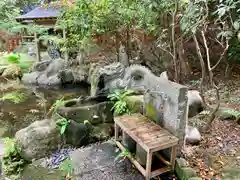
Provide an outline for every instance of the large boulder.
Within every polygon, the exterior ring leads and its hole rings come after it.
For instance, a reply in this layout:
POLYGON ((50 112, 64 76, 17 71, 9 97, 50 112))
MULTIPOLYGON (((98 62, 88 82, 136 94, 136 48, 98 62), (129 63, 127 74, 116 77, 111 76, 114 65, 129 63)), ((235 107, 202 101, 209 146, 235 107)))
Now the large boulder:
POLYGON ((99 66, 95 66, 94 71, 93 69, 91 73, 89 79, 91 86, 91 96, 103 95, 103 94, 107 95, 111 90, 116 89, 118 88, 118 84, 119 80, 123 77, 125 70, 125 68, 123 64, 119 63, 112 63, 112 64, 105 66, 101 67, 99 66))
POLYGON ((186 129, 186 142, 192 144, 196 144, 200 142, 202 138, 200 133, 197 128, 193 127, 188 125, 186 129))
POLYGON ((55 86, 65 84, 69 84, 81 82, 87 82, 88 72, 88 67, 83 65, 84 66, 71 67, 68 62, 62 59, 56 59, 52 60, 47 60, 34 64, 30 73, 25 73, 22 78, 22 81, 27 84, 41 85, 46 86, 55 86))
POLYGON ((70 120, 68 125, 64 134, 66 138, 66 143, 69 144, 76 146, 83 146, 88 144, 90 139, 90 134, 92 130, 91 126, 87 126, 89 125, 85 123, 78 123, 72 120, 70 120))
POLYGON ((188 117, 193 117, 195 116, 204 110, 203 100, 202 99, 200 95, 200 92, 195 90, 189 90, 188 93, 188 100, 189 108, 188 117))
POLYGON ((42 61, 35 63, 31 69, 32 72, 37 71, 42 72, 40 71, 45 71, 49 65, 52 61, 53 60, 46 60, 42 61))
POLYGON ((36 121, 25 128, 18 131, 15 135, 17 146, 20 147, 20 154, 22 158, 28 161, 30 161, 34 159, 38 159, 48 155, 53 150, 57 149, 61 141, 61 137, 58 129, 54 121, 47 119, 45 119, 40 121, 36 121))
POLYGON ((61 70, 65 67, 65 61, 61 59, 56 59, 54 60, 50 61, 52 62, 47 61, 43 63, 38 63, 34 65, 33 70, 32 72, 24 74, 22 78, 22 81, 27 84, 44 85, 50 86, 53 85, 59 85, 61 84, 61 80, 59 75, 58 75, 61 70), (37 71, 34 71, 35 70, 37 71))
POLYGON ((22 76, 22 71, 20 67, 14 64, 11 64, 7 66, 3 71, 1 75, 3 77, 10 79, 21 78, 22 76))

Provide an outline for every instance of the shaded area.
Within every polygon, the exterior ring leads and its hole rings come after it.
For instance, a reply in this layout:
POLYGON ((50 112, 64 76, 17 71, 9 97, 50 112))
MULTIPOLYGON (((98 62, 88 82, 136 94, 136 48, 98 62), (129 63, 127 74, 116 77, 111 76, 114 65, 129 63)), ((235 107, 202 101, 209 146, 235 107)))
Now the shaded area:
MULTIPOLYGON (((134 180, 143 180, 145 179, 138 170, 136 170, 128 159, 119 163, 115 163, 114 161, 117 156, 121 151, 115 146, 115 143, 110 140, 101 144, 95 144, 89 147, 88 147, 74 151, 70 156, 73 160, 74 172, 77 180, 134 180)), ((169 173, 161 175, 161 179, 177 179, 169 173)))

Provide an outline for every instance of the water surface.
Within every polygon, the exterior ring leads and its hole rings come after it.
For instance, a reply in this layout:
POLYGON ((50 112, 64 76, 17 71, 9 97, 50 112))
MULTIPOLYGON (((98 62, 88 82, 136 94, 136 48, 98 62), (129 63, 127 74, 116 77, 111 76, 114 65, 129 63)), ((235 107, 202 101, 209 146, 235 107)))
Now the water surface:
MULTIPOLYGON (((7 100, 0 102, 0 127, 8 128, 4 135, 5 136, 11 137, 15 135, 16 131, 28 126, 28 125, 37 120, 41 120, 45 118, 48 111, 54 102, 64 97, 65 100, 73 98, 76 98, 80 96, 87 96, 89 93, 89 87, 84 84, 76 86, 69 85, 64 87, 46 88, 42 87, 30 86, 23 85, 21 82, 13 81, 9 81, 4 79, 0 79, 0 97, 6 95, 4 94, 18 91, 24 93, 25 99, 24 101, 17 104, 7 100)), ((1 131, 0 134, 1 137, 1 131)))

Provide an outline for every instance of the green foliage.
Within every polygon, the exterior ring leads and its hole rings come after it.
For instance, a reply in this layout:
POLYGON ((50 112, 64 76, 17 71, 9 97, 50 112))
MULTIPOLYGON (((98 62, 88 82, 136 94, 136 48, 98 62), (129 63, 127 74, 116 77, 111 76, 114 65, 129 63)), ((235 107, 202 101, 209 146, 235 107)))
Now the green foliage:
POLYGON ((114 93, 111 94, 107 97, 111 99, 110 100, 114 102, 114 106, 113 106, 112 110, 114 110, 114 114, 117 115, 129 114, 130 112, 127 105, 126 101, 124 99, 125 97, 134 93, 135 91, 130 90, 124 91, 126 90, 115 90, 114 93))
POLYGON ((134 26, 142 28, 149 32, 153 32, 157 26, 155 26, 158 21, 158 13, 154 9, 150 2, 145 1, 141 1, 109 0, 90 0, 92 1, 84 0, 77 0, 74 7, 64 6, 63 9, 62 14, 58 21, 57 26, 58 27, 64 28, 68 29, 68 39, 65 43, 65 47, 76 47, 86 49, 92 47, 92 36, 102 34, 106 32, 115 32, 122 28, 128 28, 134 26))
MULTIPOLYGON (((27 1, 11 0, 1 0, 0 5, 0 30, 4 30, 8 32, 13 34, 21 32, 22 28, 26 30, 28 34, 32 34, 35 32, 39 34, 46 34, 49 28, 48 28, 34 24, 30 24, 26 25, 19 23, 15 20, 16 17, 20 15, 20 4, 25 4, 30 2, 29 0, 27 3, 27 1)), ((36 3, 36 1, 35 0, 31 0, 31 2, 36 3)))
MULTIPOLYGON (((218 44, 227 47, 226 43, 228 42, 229 46, 227 50, 227 57, 228 57, 227 61, 228 65, 233 65, 236 63, 240 63, 239 58, 240 53, 239 49, 240 45, 240 15, 239 11, 240 5, 238 0, 226 0, 216 1, 212 0, 208 1, 200 0, 190 1, 189 2, 186 9, 182 14, 181 23, 181 30, 186 34, 190 35, 195 34, 203 30, 206 32, 212 29, 215 31, 216 35, 215 37, 212 36, 212 32, 209 42, 212 40, 221 44, 218 44)), ((211 48, 210 51, 211 54, 211 48)))
POLYGON ((13 54, 10 54, 7 58, 8 61, 12 63, 19 63, 20 57, 20 55, 15 53, 11 53, 13 54))
POLYGON ((5 94, 2 98, 1 96, 0 101, 3 101, 8 100, 16 104, 18 104, 24 101, 25 99, 25 94, 21 92, 15 91, 17 92, 12 92, 5 94))
POLYGON ((60 134, 63 135, 64 134, 69 123, 69 121, 65 118, 60 118, 62 119, 58 119, 56 122, 56 123, 60 128, 60 134))
POLYGON ((9 65, 14 64, 18 66, 21 70, 23 72, 28 72, 30 68, 33 64, 35 61, 34 59, 30 57, 26 54, 22 53, 12 53, 8 54, 4 54, 4 55, 0 57, 0 67, 5 67, 6 69, 9 65))
POLYGON ((62 99, 56 100, 56 101, 51 107, 48 113, 49 114, 50 113, 54 113, 52 114, 56 113, 57 108, 64 105, 66 101, 65 102, 64 97, 60 98, 62 99))
POLYGON ((7 137, 3 139, 5 147, 5 151, 4 155, 7 156, 11 155, 12 154, 16 154, 17 153, 17 149, 15 145, 15 139, 12 139, 8 137, 7 137))
POLYGON ((72 162, 71 158, 68 158, 66 159, 60 164, 59 169, 65 173, 68 174, 73 174, 73 170, 74 171, 72 162))
POLYGON ((24 167, 27 162, 23 159, 21 157, 19 154, 20 150, 20 148, 18 148, 16 144, 16 140, 7 137, 7 138, 2 139, 4 140, 4 147, 3 164, 3 169, 5 174, 11 176, 11 179, 15 180, 15 179, 17 180, 24 167))
POLYGON ((231 103, 232 102, 236 102, 239 103, 240 102, 240 98, 230 98, 231 103))
POLYGON ((118 155, 115 159, 114 161, 117 162, 120 158, 120 161, 125 159, 126 158, 132 158, 131 152, 128 151, 130 150, 125 149, 127 150, 123 151, 120 153, 118 155))
POLYGON ((16 7, 17 0, 1 0, 0 3, 0 22, 5 21, 11 20, 17 16, 20 12, 20 8, 16 7))
POLYGON ((207 16, 205 15, 209 12, 206 12, 205 2, 202 0, 198 0, 194 1, 189 1, 188 5, 184 13, 183 12, 183 16, 181 19, 181 28, 183 32, 188 33, 193 33, 195 34, 198 29, 205 23, 207 16))
POLYGON ((240 118, 240 111, 230 110, 225 110, 227 111, 223 111, 230 115, 234 117, 236 118, 234 119, 236 119, 240 118))
POLYGON ((202 82, 199 80, 192 80, 190 81, 191 85, 196 86, 194 85, 198 85, 202 82))

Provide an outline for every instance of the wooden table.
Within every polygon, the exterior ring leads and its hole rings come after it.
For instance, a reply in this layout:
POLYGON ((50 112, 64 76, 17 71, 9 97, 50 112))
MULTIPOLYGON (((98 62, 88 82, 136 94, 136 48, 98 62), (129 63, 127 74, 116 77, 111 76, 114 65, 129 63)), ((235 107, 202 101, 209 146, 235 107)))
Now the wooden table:
POLYGON ((150 180, 150 178, 154 177, 171 170, 174 169, 176 154, 176 150, 178 143, 178 138, 174 136, 169 132, 153 122, 149 120, 144 116, 140 114, 135 114, 131 115, 127 115, 116 117, 114 118, 115 124, 115 140, 117 145, 122 151, 126 150, 119 140, 119 135, 120 129, 128 135, 146 151, 147 155, 146 170, 133 158, 129 158, 136 167, 146 178, 146 180, 150 180), (171 154, 170 163, 166 160, 159 154, 156 156, 166 164, 166 167, 165 167, 152 171, 152 159, 153 153, 158 153, 156 152, 167 148, 171 148, 171 154))

